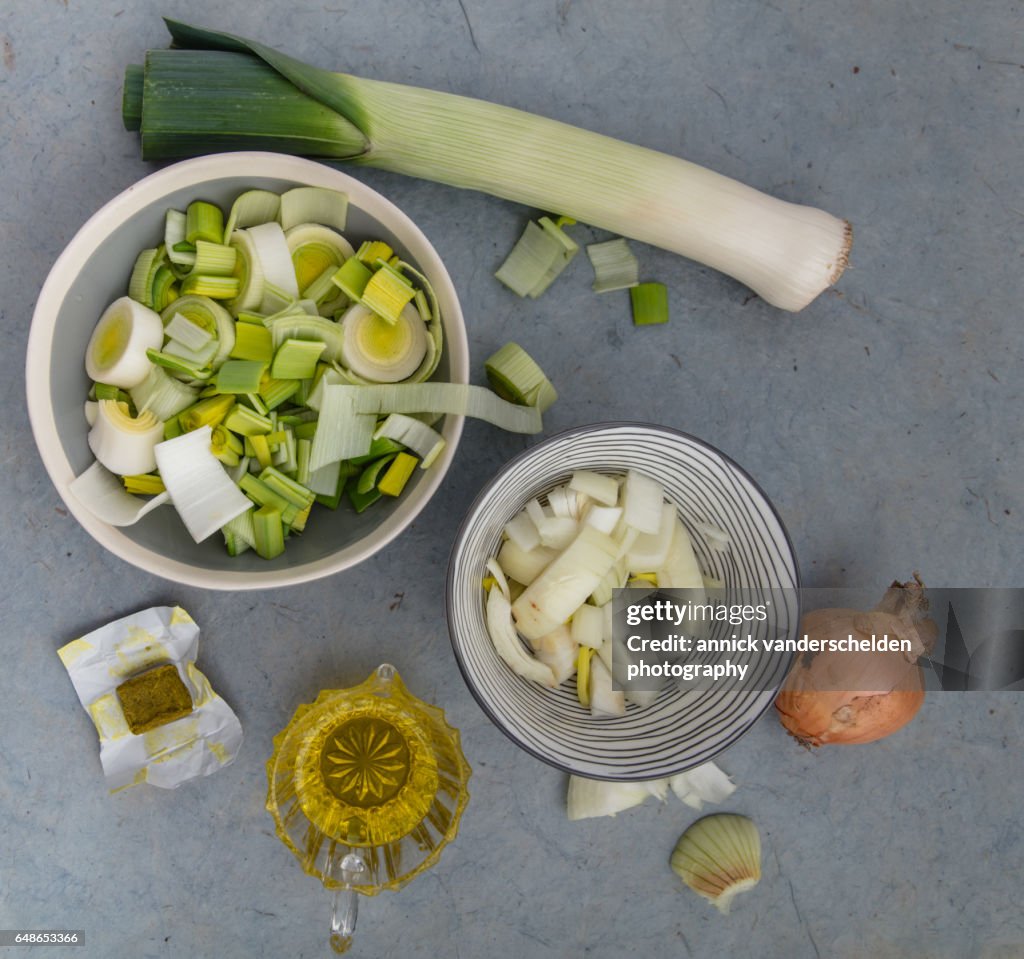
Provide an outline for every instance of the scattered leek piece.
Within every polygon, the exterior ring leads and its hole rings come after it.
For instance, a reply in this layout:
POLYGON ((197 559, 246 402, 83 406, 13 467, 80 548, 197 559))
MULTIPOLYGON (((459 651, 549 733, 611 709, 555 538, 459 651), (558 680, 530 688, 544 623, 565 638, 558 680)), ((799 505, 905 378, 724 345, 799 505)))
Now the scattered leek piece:
POLYGON ((385 385, 358 387, 343 385, 326 385, 323 391, 324 397, 349 392, 354 413, 379 415, 393 412, 453 414, 469 416, 487 421, 509 432, 538 433, 542 428, 540 410, 508 403, 486 388, 472 385, 430 382, 425 383, 385 385))
MULTIPOLYGON (((281 199, 279 194, 259 189, 242 192, 233 202, 223 234, 223 242, 228 242, 234 235, 235 231, 242 231, 249 227, 276 220, 279 216, 281 199)), ((196 63, 191 57, 178 57, 179 64, 183 69, 188 69, 189 62, 196 63)), ((227 65, 224 60, 210 62, 214 69, 218 64, 227 65)), ((157 57, 157 65, 162 58, 157 57)), ((244 71, 244 66, 238 65, 244 71)), ((222 118, 216 118, 222 123, 222 118)), ((244 77, 244 72, 239 77, 244 77)))
POLYGON ((429 468, 444 449, 446 442, 441 434, 420 420, 401 413, 391 413, 374 433, 374 443, 383 439, 391 440, 411 450, 421 458, 420 467, 424 469, 429 468))
POLYGON ((326 347, 326 343, 293 339, 286 339, 275 352, 270 372, 271 376, 278 379, 310 379, 315 373, 318 359, 326 347))
POLYGON ((555 222, 548 217, 541 217, 538 222, 530 221, 508 257, 495 274, 496 278, 519 296, 535 298, 542 294, 561 273, 579 251, 579 246, 561 228, 562 220, 555 222))
POLYGON ((356 258, 371 268, 376 268, 379 261, 389 261, 393 254, 393 250, 386 242, 378 240, 369 240, 363 242, 356 252, 356 258))
POLYGON ((257 435, 271 433, 273 425, 269 418, 248 407, 241 404, 235 404, 223 421, 226 428, 242 436, 251 437, 257 435))
POLYGON ((69 492, 101 521, 116 527, 131 526, 148 513, 169 501, 170 497, 166 491, 149 499, 142 499, 126 492, 117 476, 105 468, 100 462, 96 461, 69 484, 69 492))
POLYGON ((196 257, 193 267, 193 271, 198 274, 227 277, 232 276, 236 265, 237 257, 237 248, 201 239, 196 241, 195 247, 196 257))
POLYGON ((281 195, 278 219, 286 232, 298 225, 312 223, 319 224, 337 231, 342 231, 346 228, 348 207, 348 198, 346 194, 329 188, 307 186, 292 188, 281 195))
POLYGON ((281 511, 271 506, 264 506, 253 513, 253 526, 256 552, 264 559, 272 559, 284 552, 285 546, 281 511))
POLYGON ((154 449, 163 439, 163 423, 147 410, 134 419, 130 414, 127 405, 113 400, 99 400, 97 418, 88 435, 88 444, 96 458, 105 468, 116 474, 123 475, 142 474, 150 472, 156 468, 154 449))
POLYGON ((164 327, 164 335, 170 339, 193 351, 202 349, 214 340, 213 331, 196 323, 179 312, 175 312, 168 323, 164 327))
POLYGON ((220 368, 217 373, 215 379, 217 391, 221 393, 245 394, 258 392, 263 375, 266 370, 266 364, 255 360, 227 360, 220 368))
POLYGON ((178 415, 178 419, 183 431, 190 432, 201 428, 205 426, 212 427, 219 425, 235 407, 235 398, 231 395, 218 395, 206 399, 202 399, 178 415))
POLYGON ((598 294, 637 286, 639 282, 639 263, 624 237, 586 246, 586 251, 594 270, 595 278, 592 289, 598 294))
POLYGON ((263 274, 264 284, 261 310, 265 313, 273 312, 274 296, 273 290, 268 290, 268 286, 281 291, 286 298, 298 299, 299 290, 287 240, 279 223, 271 221, 250 226, 246 231, 255 250, 255 255, 263 274))
POLYGON ((224 276, 202 275, 191 273, 182 281, 181 289, 182 295, 201 295, 217 300, 230 300, 236 298, 239 293, 239 280, 234 277, 224 276))
POLYGON ((148 410, 161 421, 166 421, 191 405, 196 399, 197 393, 196 389, 169 375, 162 366, 151 365, 148 375, 143 381, 129 391, 133 403, 138 411, 148 410))
POLYGON ((230 353, 230 358, 234 359, 259 361, 268 364, 272 361, 274 353, 272 334, 264 325, 250 322, 237 322, 235 329, 235 341, 230 353))
POLYGON ((377 487, 380 493, 387 496, 398 497, 402 492, 415 469, 418 461, 416 457, 401 451, 393 460, 377 487))
MULTIPOLYGON (((364 304, 356 304, 347 311, 341 321, 343 337, 343 360, 346 367, 367 381, 381 383, 396 383, 407 379, 416 372, 428 350, 429 340, 425 324, 414 307, 406 307, 394 321, 387 321, 364 304)), ((373 276, 381 275, 383 269, 373 276)))
POLYGON ((664 324, 668 322, 669 314, 667 289, 663 284, 654 282, 646 282, 633 287, 630 291, 633 321, 636 326, 664 324))
POLYGON ((355 484, 355 490, 358 494, 365 495, 378 488, 380 475, 390 464, 398 454, 387 455, 367 465, 360 474, 355 484))
POLYGON ((264 374, 259 387, 259 394, 268 410, 274 410, 290 399, 299 391, 300 381, 296 379, 277 379, 264 374))
POLYGON ((231 480, 210 449, 212 430, 208 425, 156 445, 154 452, 158 468, 174 506, 195 542, 201 542, 231 519, 250 508, 250 501, 231 480))
POLYGON ((126 492, 135 495, 143 495, 150 496, 164 493, 166 489, 162 480, 158 475, 149 474, 141 475, 126 475, 121 478, 126 492))
POLYGON ((185 240, 192 244, 202 241, 219 244, 223 238, 224 230, 223 213, 219 206, 201 200, 197 200, 188 204, 186 211, 186 219, 185 240))
POLYGON ((357 301, 361 298, 366 287, 373 275, 372 271, 358 258, 354 256, 345 261, 332 276, 332 281, 350 300, 357 301))
MULTIPOLYGON (((320 70, 252 41, 167 20, 176 47, 203 47, 167 77, 160 74, 162 63, 185 51, 149 52, 140 132, 144 159, 157 160, 220 150, 275 146, 278 150, 352 159, 367 165, 454 185, 479 189, 537 209, 559 210, 581 222, 674 251, 725 272, 752 287, 766 301, 784 309, 799 310, 839 278, 847 263, 852 236, 849 224, 822 211, 781 201, 686 161, 551 120, 477 100, 320 70), (328 109, 320 122, 311 119, 313 97, 328 109), (275 126, 268 124, 265 101, 275 106, 275 126), (200 104, 216 105, 215 116, 205 119, 200 104), (295 85, 291 98, 276 80, 283 78, 295 85), (257 99, 246 87, 267 91, 266 99, 257 99), (266 64, 262 74, 255 67, 254 56, 266 64)), ((129 124, 141 113, 127 94, 129 124)))
POLYGON ((535 407, 543 414, 557 399, 557 393, 541 368, 524 349, 514 342, 508 342, 485 361, 485 370, 492 387, 499 396, 513 403, 535 407))
POLYGON ((723 914, 728 913, 735 896, 754 887, 761 879, 761 841, 756 825, 748 817, 732 814, 714 814, 698 820, 685 831, 677 842, 670 859, 671 868, 689 887, 716 906, 723 914))
POLYGON ((361 301, 363 305, 391 325, 397 322, 405 307, 414 297, 415 291, 412 285, 397 271, 384 265, 374 273, 364 288, 361 301))
POLYGON ((151 365, 147 357, 147 350, 158 350, 163 343, 164 329, 159 314, 129 297, 121 297, 113 302, 102 314, 90 338, 86 351, 86 372, 92 380, 130 390, 146 379, 151 365))

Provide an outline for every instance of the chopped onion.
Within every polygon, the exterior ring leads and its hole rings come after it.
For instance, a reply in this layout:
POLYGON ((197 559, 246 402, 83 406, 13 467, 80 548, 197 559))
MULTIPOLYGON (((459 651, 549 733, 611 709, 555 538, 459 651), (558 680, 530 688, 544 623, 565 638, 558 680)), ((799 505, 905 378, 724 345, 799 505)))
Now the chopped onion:
POLYGON ((489 634, 496 651, 503 661, 516 673, 524 678, 553 688, 557 683, 550 667, 529 655, 523 647, 517 635, 512 621, 510 604, 500 589, 491 589, 488 594, 486 613, 489 634))

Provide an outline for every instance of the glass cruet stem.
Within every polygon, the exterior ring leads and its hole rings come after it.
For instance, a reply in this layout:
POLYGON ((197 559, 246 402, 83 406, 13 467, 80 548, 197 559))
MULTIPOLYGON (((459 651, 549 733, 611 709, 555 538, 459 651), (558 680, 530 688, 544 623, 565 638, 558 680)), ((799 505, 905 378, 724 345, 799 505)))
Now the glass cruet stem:
POLYGON ((358 910, 358 893, 354 887, 362 883, 367 872, 366 864, 360 856, 352 852, 346 853, 336 867, 337 846, 331 852, 329 867, 329 874, 338 875, 341 885, 336 888, 332 907, 330 945, 335 953, 346 953, 352 945, 358 910))

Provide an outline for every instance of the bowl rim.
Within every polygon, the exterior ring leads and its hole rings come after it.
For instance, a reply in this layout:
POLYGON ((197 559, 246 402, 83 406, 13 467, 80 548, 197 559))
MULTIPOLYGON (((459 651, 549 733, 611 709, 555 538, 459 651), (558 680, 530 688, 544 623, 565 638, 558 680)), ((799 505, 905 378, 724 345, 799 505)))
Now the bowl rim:
POLYGON ((133 541, 118 529, 97 519, 67 489, 75 474, 62 446, 50 397, 52 345, 58 313, 86 261, 110 233, 128 219, 176 190, 199 186, 206 181, 243 177, 289 180, 299 184, 333 188, 348 193, 351 203, 381 220, 384 216, 417 247, 417 265, 436 281, 447 286, 453 308, 445 314, 445 349, 448 358, 450 382, 469 383, 469 347, 465 323, 456 287, 433 244, 407 214, 375 189, 348 174, 318 161, 272 152, 242 151, 207 155, 173 163, 138 180, 102 205, 78 230, 54 262, 38 296, 30 325, 25 365, 27 410, 35 443, 46 470, 65 506, 91 537, 117 557, 142 570, 183 585, 220 590, 254 590, 301 584, 351 568, 384 548, 412 523, 440 487, 451 465, 463 430, 464 416, 451 414, 444 419, 445 449, 415 490, 372 534, 331 555, 284 569, 261 571, 213 570, 168 558, 133 541))
MULTIPOLYGON (((575 776, 613 782, 643 782, 644 776, 602 775, 598 777, 545 755, 531 744, 521 741, 503 721, 478 689, 464 661, 453 627, 453 570, 455 557, 473 517, 484 498, 495 488, 502 477, 515 466, 540 451, 570 438, 611 429, 636 429, 655 432, 686 440, 720 457, 724 463, 743 477, 761 498, 781 530, 784 543, 792 562, 796 597, 796 623, 802 618, 801 578, 798 558, 789 532, 771 499, 747 470, 728 455, 707 441, 688 432, 672 427, 644 421, 618 420, 606 421, 568 428, 518 453, 503 464, 481 488, 464 515, 450 549, 445 588, 445 609, 450 641, 459 670, 470 693, 493 724, 523 751, 548 765, 575 776)), ((681 773, 712 760, 731 747, 752 729, 774 703, 776 690, 757 711, 745 718, 743 724, 710 756, 695 762, 682 764, 672 775, 681 773)))

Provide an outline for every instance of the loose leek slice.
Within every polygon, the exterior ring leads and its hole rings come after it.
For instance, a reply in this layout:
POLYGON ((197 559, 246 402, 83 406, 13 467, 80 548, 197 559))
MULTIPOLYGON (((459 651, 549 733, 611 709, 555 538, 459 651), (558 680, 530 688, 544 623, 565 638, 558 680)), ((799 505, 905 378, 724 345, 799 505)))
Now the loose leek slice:
POLYGON ((485 420, 507 431, 531 434, 542 431, 541 413, 538 409, 508 403, 486 388, 472 385, 444 383, 416 383, 372 386, 326 385, 323 389, 324 396, 345 391, 350 392, 355 413, 380 415, 394 412, 409 413, 430 413, 463 415, 485 420))
POLYGON ((165 215, 165 226, 164 241, 167 258, 171 263, 183 268, 190 267, 194 264, 196 258, 194 249, 186 249, 192 245, 186 242, 186 214, 180 210, 168 209, 165 215))
POLYGON ((506 260, 495 274, 496 278, 521 297, 536 298, 544 292, 578 253, 580 247, 561 228, 563 224, 575 221, 559 219, 557 223, 546 217, 541 217, 538 222, 530 221, 506 260))
POLYGON ((321 187, 297 187, 283 193, 280 198, 279 221, 286 232, 297 225, 313 222, 341 232, 346 228, 348 205, 348 195, 339 191, 321 187))
POLYGON ((152 412, 146 411, 134 418, 130 415, 127 404, 111 400, 99 400, 96 420, 88 435, 88 444, 99 462, 111 472, 123 475, 148 473, 157 467, 153 448, 163 440, 163 423, 154 416, 152 412))
POLYGON ((411 283, 397 270, 384 263, 373 274, 363 290, 361 302, 388 323, 393 324, 397 322, 405 307, 415 297, 415 290, 411 283))
POLYGON ((342 362, 351 371, 370 382, 395 383, 408 379, 419 369, 428 348, 428 337, 426 327, 416 308, 407 305, 395 322, 390 323, 363 304, 356 304, 347 311, 341 321, 344 340, 342 362))
POLYGON ((227 222, 224 228, 223 243, 234 237, 235 231, 240 231, 252 226, 276 220, 280 209, 280 196, 270 191, 255 189, 244 192, 237 197, 232 205, 227 222))
POLYGON ((263 304, 265 279, 260 261, 257 246, 248 230, 236 230, 231 234, 229 245, 236 249, 235 277, 239 280, 238 295, 228 304, 234 314, 261 309, 263 304))
POLYGON ((195 244, 199 241, 215 243, 220 243, 224 233, 224 220, 222 210, 214 204, 200 200, 190 202, 186 209, 186 227, 185 238, 188 243, 195 244))
POLYGON ((152 364, 149 372, 144 380, 129 391, 133 403, 138 411, 149 410, 159 421, 164 421, 179 413, 194 403, 197 395, 197 390, 170 376, 162 367, 152 364))
POLYGON ((267 328, 271 331, 273 346, 276 351, 287 339, 310 340, 322 342, 326 345, 320 359, 328 362, 334 362, 341 359, 343 352, 344 333, 340 325, 329 320, 302 312, 289 312, 267 320, 267 328))
POLYGON ((237 248, 219 243, 201 239, 196 241, 196 259, 192 269, 194 273, 202 275, 222 277, 229 277, 234 274, 237 258, 237 248))
POLYGON ((193 351, 200 350, 211 342, 214 338, 214 332, 194 322, 179 312, 175 312, 170 321, 164 327, 165 336, 172 340, 193 351))
POLYGON ((161 315, 164 325, 173 322, 175 316, 179 314, 215 338, 218 344, 216 353, 210 363, 211 368, 217 369, 228 357, 234 347, 235 333, 235 324, 228 310, 215 300, 203 295, 195 294, 187 294, 176 299, 163 310, 161 315))
POLYGON ((536 407, 543 413, 556 401, 557 393, 541 368, 524 349, 514 342, 506 344, 485 361, 485 368, 488 379, 497 394, 510 402, 536 407))
POLYGON ((648 282, 635 286, 630 290, 633 320, 635 326, 666 324, 669 318, 668 297, 666 287, 660 283, 648 282))
POLYGON ((126 295, 114 301, 101 316, 87 346, 85 363, 87 375, 95 381, 127 389, 137 386, 147 377, 151 364, 145 352, 150 349, 159 349, 163 342, 164 330, 159 314, 126 295))
POLYGON ((307 341, 290 338, 283 341, 275 353, 270 372, 271 376, 278 379, 309 379, 314 375, 318 361, 326 346, 323 342, 307 341))
POLYGON ((355 404, 355 395, 364 388, 338 385, 324 387, 317 428, 313 441, 309 467, 312 472, 334 462, 349 459, 365 454, 370 448, 377 418, 376 411, 357 411, 355 404))
POLYGON ((486 615, 488 632, 498 655, 516 674, 549 687, 556 687, 555 677, 550 667, 529 655, 518 638, 512 620, 510 603, 500 589, 491 589, 487 596, 486 615))
POLYGON ((126 492, 117 476, 97 461, 71 482, 68 487, 73 496, 101 521, 116 527, 131 526, 151 511, 170 501, 170 494, 164 492, 149 499, 142 499, 126 492))
POLYGON ((379 492, 385 496, 397 497, 401 494, 415 469, 418 461, 416 457, 404 452, 398 453, 377 485, 379 492))
POLYGON ((421 458, 420 466, 424 469, 430 467, 446 446, 445 438, 435 430, 421 421, 404 414, 391 413, 375 431, 374 440, 384 438, 391 439, 410 449, 421 458))
MULTIPOLYGON (((343 236, 326 226, 316 223, 304 222, 286 229, 285 236, 290 253, 299 294, 305 296, 313 284, 327 271, 332 275, 355 254, 351 245, 343 236)), ((324 316, 330 316, 344 305, 348 297, 332 283, 333 295, 318 303, 318 312, 324 316)))
POLYGON ((264 280, 263 297, 261 303, 262 312, 266 313, 273 312, 273 305, 276 301, 272 291, 267 288, 268 284, 280 291, 287 297, 298 299, 299 291, 287 240, 281 227, 277 222, 267 222, 254 225, 246 230, 255 251, 255 259, 259 264, 264 280))
POLYGON ((595 273, 595 280, 592 287, 595 292, 601 293, 639 286, 639 263, 624 237, 611 240, 586 246, 586 251, 595 273))
POLYGON ((195 541, 200 542, 251 507, 251 502, 231 480, 210 449, 212 430, 208 425, 158 444, 155 449, 156 464, 175 508, 195 541))

